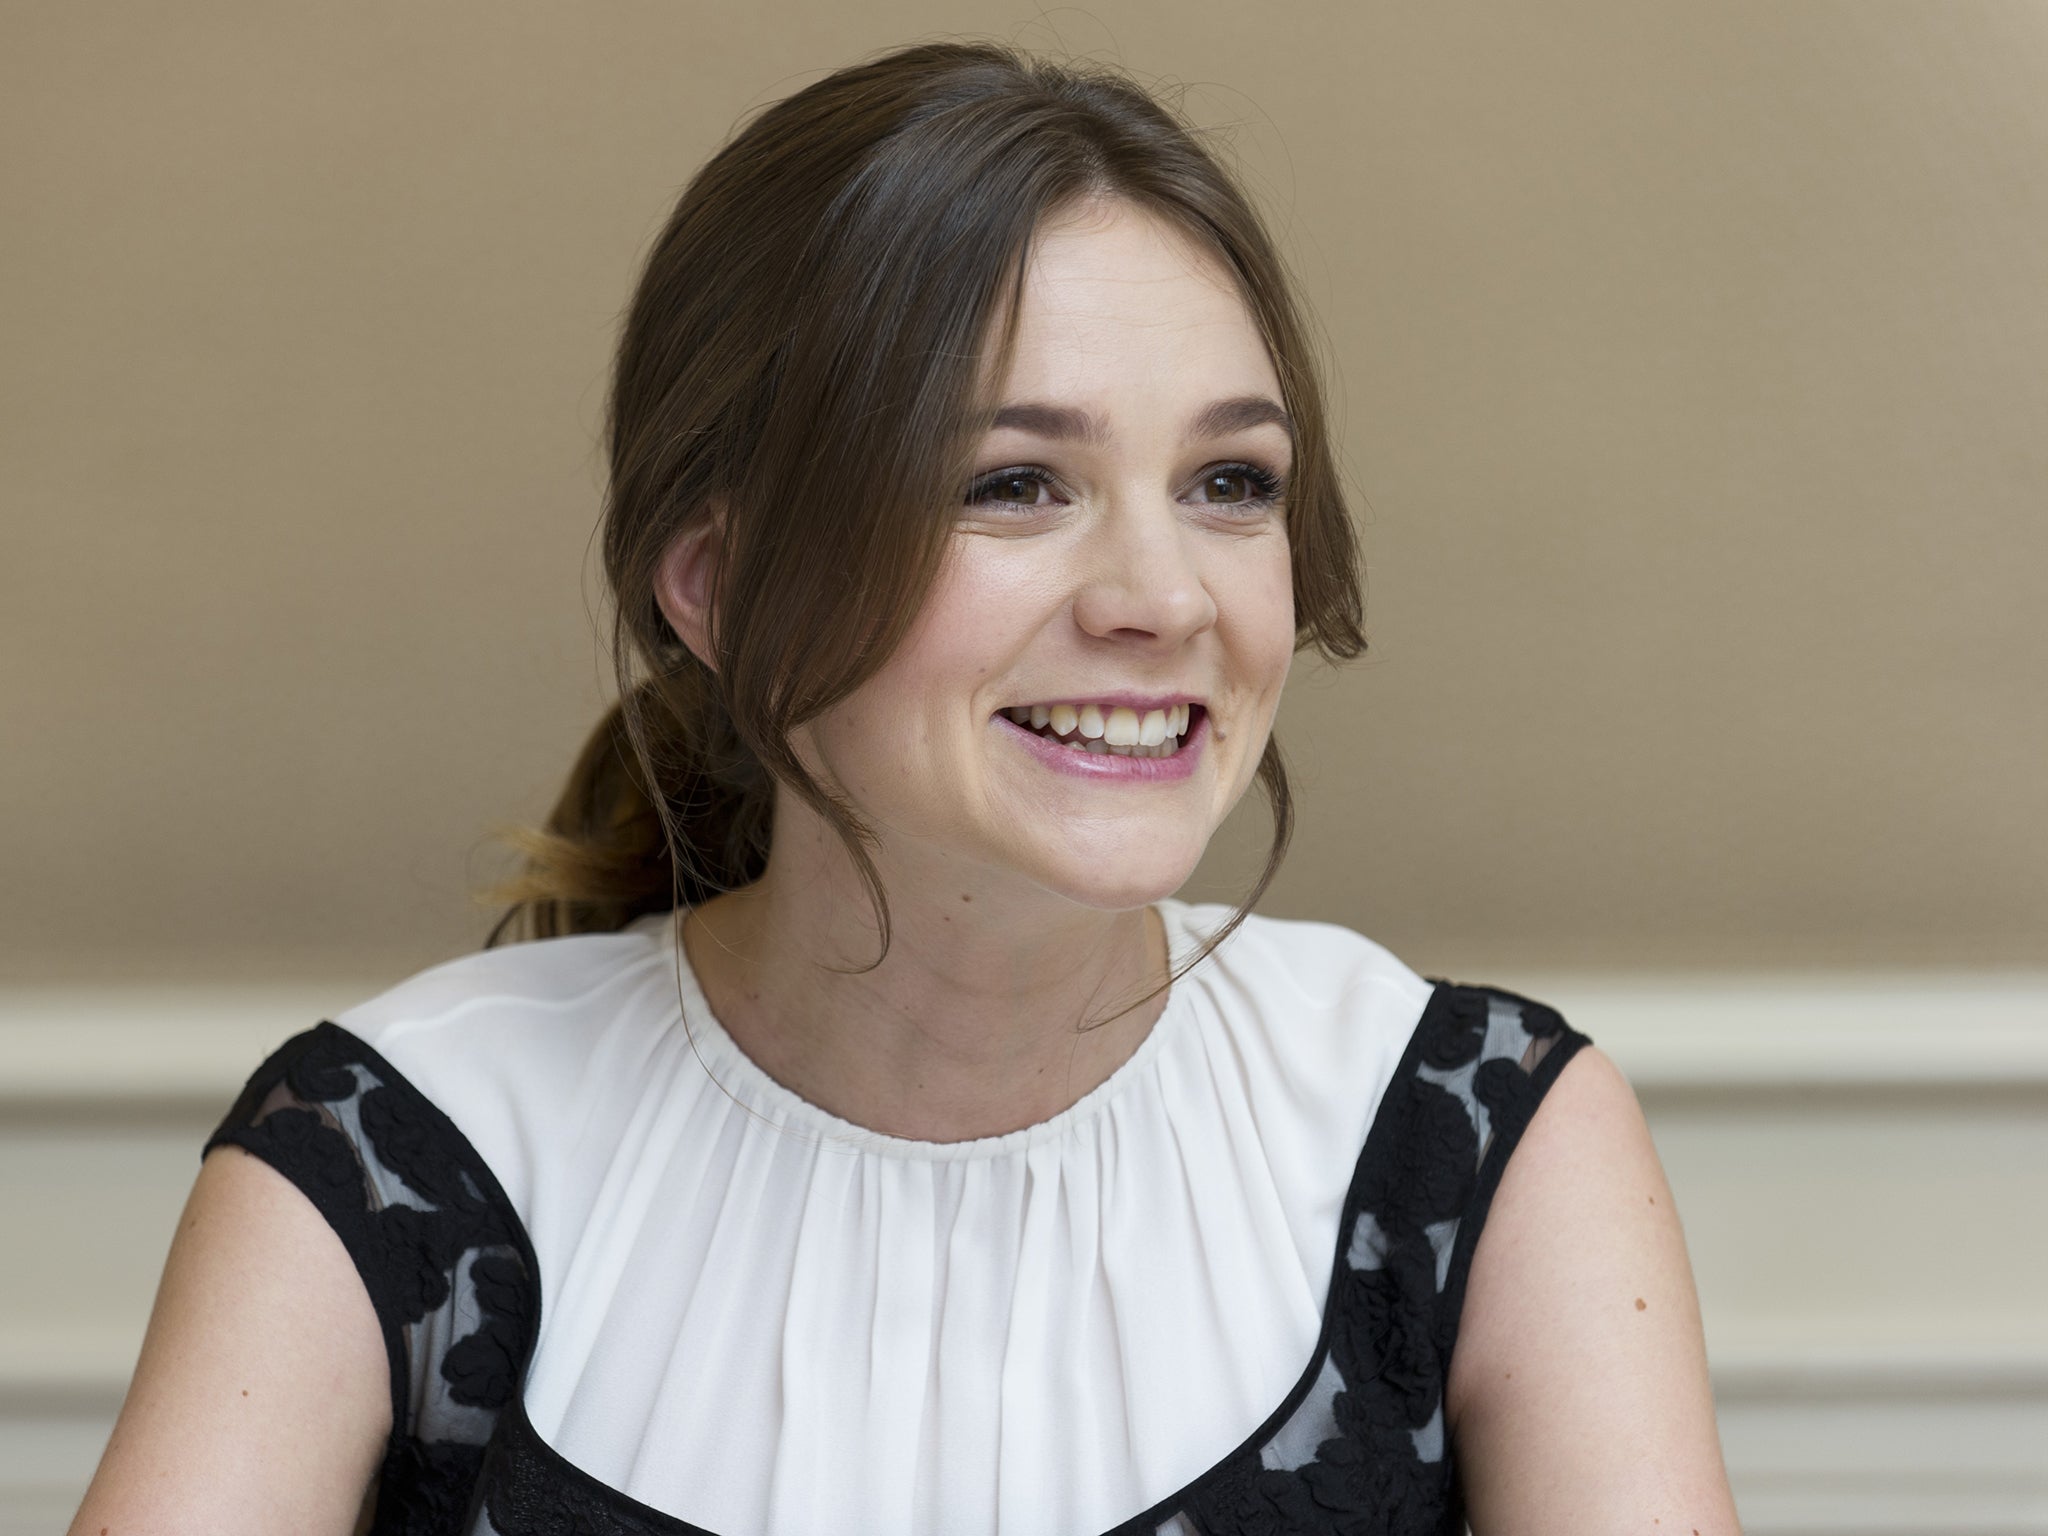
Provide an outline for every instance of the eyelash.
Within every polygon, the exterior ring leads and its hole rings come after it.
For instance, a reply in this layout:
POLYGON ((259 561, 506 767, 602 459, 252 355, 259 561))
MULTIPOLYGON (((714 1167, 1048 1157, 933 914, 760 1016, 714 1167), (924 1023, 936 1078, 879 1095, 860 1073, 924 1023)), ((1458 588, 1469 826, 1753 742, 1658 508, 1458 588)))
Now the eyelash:
MULTIPOLYGON (((1207 503, 1224 508, 1269 508, 1284 499, 1286 483, 1283 477, 1259 466, 1240 461, 1231 461, 1206 468, 1201 477, 1203 483, 1221 476, 1237 476, 1246 481, 1253 494, 1239 501, 1207 503)), ((1055 483, 1048 472, 1032 466, 1016 466, 995 471, 977 478, 969 486, 964 499, 965 505, 992 505, 1026 512, 1043 509, 1039 503, 984 499, 991 490, 1008 482, 1027 481, 1050 487, 1055 483)))

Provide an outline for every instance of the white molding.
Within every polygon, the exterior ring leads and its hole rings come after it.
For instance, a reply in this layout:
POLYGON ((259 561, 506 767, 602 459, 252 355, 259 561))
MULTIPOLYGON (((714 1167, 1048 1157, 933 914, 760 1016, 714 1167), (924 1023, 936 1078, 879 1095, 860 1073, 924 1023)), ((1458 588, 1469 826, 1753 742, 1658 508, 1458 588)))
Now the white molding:
POLYGON ((141 1329, 112 1326, 55 1326, 40 1324, 0 1327, 0 1405, 15 1409, 55 1403, 105 1405, 110 1412, 123 1396, 140 1352, 141 1329))
POLYGON ((1551 1004, 1613 1057, 1639 1090, 1651 1092, 1928 1089, 2040 1090, 2048 1087, 2048 972, 1845 972, 1786 975, 1672 974, 1627 977, 1561 973, 1518 978, 1516 990, 1551 1004))
POLYGON ((1855 1399, 1860 1400, 1935 1398, 1993 1400, 2036 1399, 2048 1407, 2048 1330, 2036 1338, 1994 1340, 1977 1338, 1851 1339, 1811 1342, 1760 1335, 1715 1338, 1710 1344, 1710 1363, 1716 1399, 1723 1404, 1855 1399))
POLYGON ((358 978, 281 983, 91 987, 0 987, 0 1115, 19 1110, 61 1111, 69 1106, 116 1105, 216 1114, 225 1109, 249 1074, 286 1038, 383 991, 388 984, 358 978))
MULTIPOLYGON (((1552 1004, 1605 1049, 1643 1093, 1928 1088, 2009 1092, 2048 1089, 2048 973, 1859 973, 1776 976, 1670 975, 1623 977, 1568 973, 1516 977, 1516 989, 1552 1004)), ((356 977, 255 984, 0 988, 0 1112, 114 1104, 200 1113, 220 1110, 262 1058, 284 1038, 379 992, 388 983, 356 977)))

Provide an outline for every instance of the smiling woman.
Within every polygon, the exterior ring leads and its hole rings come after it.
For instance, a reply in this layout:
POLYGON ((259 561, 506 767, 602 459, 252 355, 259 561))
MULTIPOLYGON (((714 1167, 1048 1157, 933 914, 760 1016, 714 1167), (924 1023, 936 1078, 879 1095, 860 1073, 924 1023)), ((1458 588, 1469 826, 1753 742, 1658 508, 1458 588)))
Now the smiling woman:
MULTIPOLYGON (((893 889, 871 862, 872 834, 858 808, 818 780, 797 744, 800 726, 862 690, 931 606, 941 569, 960 557, 991 570, 1004 596, 967 620, 977 630, 1016 605, 1020 582, 1051 573, 1054 548, 969 555, 941 508, 952 506, 970 528, 1115 562, 1129 555, 1101 537, 1107 476, 1145 451, 1148 491, 1218 505, 1211 527, 1261 533, 1291 581, 1295 618, 1288 640, 1340 660, 1363 651, 1355 543, 1330 454, 1319 380, 1280 261, 1246 200, 1184 128, 1144 93, 1112 74, 1034 67, 998 49, 918 48, 832 78, 773 109, 704 168, 653 250, 627 326, 613 399, 611 499, 604 548, 617 608, 620 708, 594 739, 513 897, 508 921, 537 936, 596 930, 756 882, 768 860, 768 826, 804 810, 840 839, 874 918, 866 959, 887 953, 893 889), (676 593, 688 578, 724 621, 696 638, 676 593), (1054 504, 1077 506, 1062 532, 1041 527, 1054 504), (1066 474, 1014 455, 1057 451, 1066 474), (1084 469, 1102 483, 1076 504, 1084 469)), ((1260 721, 1253 764, 1276 809, 1272 858, 1239 914, 1257 900, 1283 855, 1290 823, 1284 768, 1260 721)), ((1062 678, 1079 703, 1089 691, 1161 678, 1062 678)), ((1139 670, 1185 673, 1185 659, 1154 655, 1139 670)), ((1095 674, 1130 669, 1113 654, 1084 663, 1095 674)))
POLYGON ((1683 1239, 1628 1086, 1553 1010, 1505 991, 1427 981, 1358 933, 1250 915, 1288 840, 1288 791, 1271 728, 1294 654, 1362 651, 1356 557, 1302 328, 1275 252, 1246 200, 1188 129, 1128 78, 976 44, 917 46, 835 74, 762 113, 696 176, 652 252, 624 329, 612 399, 606 553, 621 701, 589 742, 488 947, 289 1040, 256 1073, 210 1142, 127 1405, 75 1528, 499 1533, 1195 1533, 1732 1530, 1683 1239), (1175 900, 1215 831, 1256 779, 1275 803, 1267 871, 1236 910, 1175 900))

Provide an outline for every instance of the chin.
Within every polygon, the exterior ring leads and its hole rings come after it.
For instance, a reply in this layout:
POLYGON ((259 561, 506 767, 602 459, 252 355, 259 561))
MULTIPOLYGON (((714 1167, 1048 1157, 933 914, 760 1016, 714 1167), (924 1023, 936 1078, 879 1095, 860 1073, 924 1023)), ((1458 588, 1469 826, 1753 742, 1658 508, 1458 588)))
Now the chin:
POLYGON ((1128 864, 1119 869, 1107 869, 1097 860, 1085 868, 1071 867, 1057 873, 1047 870, 1043 883, 1079 905, 1106 912, 1135 910, 1175 894, 1193 874, 1197 859, 1177 860, 1154 859, 1135 866, 1128 864))

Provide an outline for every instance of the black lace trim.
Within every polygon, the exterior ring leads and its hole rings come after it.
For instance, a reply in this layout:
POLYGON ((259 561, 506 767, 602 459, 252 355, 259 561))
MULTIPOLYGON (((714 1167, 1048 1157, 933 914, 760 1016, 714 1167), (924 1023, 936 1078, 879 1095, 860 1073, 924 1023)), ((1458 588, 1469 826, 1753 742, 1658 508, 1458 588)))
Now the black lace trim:
POLYGON ((537 1336, 540 1311, 539 1272, 525 1229, 489 1167, 452 1121, 366 1043, 328 1021, 287 1041, 259 1067, 205 1146, 237 1145, 278 1169, 308 1196, 343 1242, 361 1275, 382 1328, 390 1372, 392 1429, 380 1471, 372 1536, 444 1536, 467 1529, 489 1437, 503 1408, 514 1402, 537 1336))
MULTIPOLYGON (((1310 1361, 1283 1402, 1235 1451, 1177 1492, 1114 1528, 1105 1536, 1459 1536, 1465 1524, 1442 1404, 1472 1253, 1505 1164, 1549 1086, 1585 1040, 1548 1007, 1503 991, 1438 981, 1411 1035, 1357 1160, 1342 1209, 1321 1331, 1310 1361)), ((526 1232, 495 1177, 456 1126, 362 1040, 326 1022, 289 1042, 260 1067, 206 1147, 232 1142, 266 1159, 308 1194, 354 1256, 383 1327, 392 1372, 393 1430, 380 1476, 374 1536, 715 1536, 604 1484, 548 1447, 528 1419, 519 1395, 540 1325, 539 1271, 526 1232)))
POLYGON ((718 1536, 712 1532, 641 1503, 570 1462, 540 1437, 517 1399, 501 1419, 481 1473, 479 1501, 494 1536, 718 1536))

